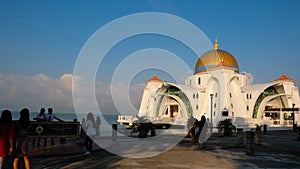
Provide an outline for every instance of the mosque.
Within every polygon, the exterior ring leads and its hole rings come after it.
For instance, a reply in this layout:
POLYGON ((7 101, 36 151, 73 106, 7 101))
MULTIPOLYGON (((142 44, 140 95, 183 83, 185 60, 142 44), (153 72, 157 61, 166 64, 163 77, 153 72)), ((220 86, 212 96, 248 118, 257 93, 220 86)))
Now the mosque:
POLYGON ((239 66, 237 61, 233 55, 226 51, 219 49, 218 41, 215 41, 213 50, 208 51, 199 58, 195 65, 195 73, 185 79, 185 84, 176 84, 164 81, 155 75, 148 81, 144 90, 138 116, 144 116, 152 121, 158 122, 183 122, 187 119, 192 116, 198 119, 204 114, 210 123, 211 122, 214 128, 216 127, 218 122, 224 119, 232 119, 234 124, 238 127, 255 127, 255 125, 267 125, 271 127, 291 127, 295 124, 300 124, 299 106, 300 108, 299 90, 295 85, 295 81, 284 74, 280 77, 268 83, 260 84, 252 84, 251 78, 249 74, 239 72, 239 66))

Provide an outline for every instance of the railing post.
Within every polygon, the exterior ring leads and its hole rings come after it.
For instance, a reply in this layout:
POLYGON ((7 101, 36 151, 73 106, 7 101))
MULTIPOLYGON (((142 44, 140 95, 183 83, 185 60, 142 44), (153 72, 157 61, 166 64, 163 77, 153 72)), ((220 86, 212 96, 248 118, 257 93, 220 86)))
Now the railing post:
POLYGON ((255 132, 255 144, 257 145, 261 145, 262 139, 262 132, 263 131, 259 130, 255 132))
POLYGON ((297 141, 300 141, 300 126, 298 127, 297 128, 297 133, 298 131, 297 136, 297 141))
POLYGON ((239 147, 243 147, 244 146, 243 143, 243 128, 237 128, 237 135, 236 146, 239 147))
POLYGON ((265 123, 263 126, 263 134, 266 135, 267 133, 267 125, 265 123))
POLYGON ((249 155, 254 155, 255 146, 254 141, 254 132, 252 131, 247 131, 246 134, 246 154, 249 155))
POLYGON ((112 124, 112 141, 116 141, 117 139, 117 132, 118 128, 117 130, 118 126, 117 124, 112 124))
POLYGON ((151 136, 156 136, 156 128, 155 124, 151 124, 151 136))

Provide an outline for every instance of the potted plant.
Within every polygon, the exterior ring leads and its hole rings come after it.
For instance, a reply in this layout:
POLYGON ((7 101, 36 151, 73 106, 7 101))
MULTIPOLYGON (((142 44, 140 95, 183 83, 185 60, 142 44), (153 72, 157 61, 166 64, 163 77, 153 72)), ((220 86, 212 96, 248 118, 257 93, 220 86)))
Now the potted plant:
POLYGON ((149 120, 144 117, 139 117, 138 120, 133 123, 132 131, 131 132, 131 136, 133 132, 134 133, 138 133, 138 137, 141 138, 146 138, 148 135, 149 131, 151 131, 151 136, 155 136, 155 127, 149 120))
POLYGON ((232 119, 224 119, 226 120, 219 121, 218 123, 218 127, 222 132, 223 130, 224 136, 231 136, 234 130, 235 132, 236 128, 232 123, 232 119))

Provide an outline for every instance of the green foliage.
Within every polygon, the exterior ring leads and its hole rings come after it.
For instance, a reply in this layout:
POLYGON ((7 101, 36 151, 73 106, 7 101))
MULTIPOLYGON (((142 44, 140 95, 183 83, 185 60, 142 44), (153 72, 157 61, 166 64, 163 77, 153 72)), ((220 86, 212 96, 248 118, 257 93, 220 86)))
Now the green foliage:
POLYGON ((226 120, 219 121, 218 124, 218 128, 219 128, 224 132, 224 136, 228 136, 232 135, 232 132, 236 130, 236 128, 232 123, 232 119, 224 119, 226 120))
MULTIPOLYGON (((138 137, 141 138, 146 138, 150 130, 152 131, 155 130, 155 128, 153 124, 145 117, 138 117, 138 119, 135 123, 134 121, 133 127, 131 133, 131 134, 134 133, 138 133, 138 137)), ((151 136, 152 134, 152 133, 151 131, 151 136)))
POLYGON ((256 132, 261 132, 262 130, 262 125, 260 125, 256 124, 256 130, 255 128, 256 132))

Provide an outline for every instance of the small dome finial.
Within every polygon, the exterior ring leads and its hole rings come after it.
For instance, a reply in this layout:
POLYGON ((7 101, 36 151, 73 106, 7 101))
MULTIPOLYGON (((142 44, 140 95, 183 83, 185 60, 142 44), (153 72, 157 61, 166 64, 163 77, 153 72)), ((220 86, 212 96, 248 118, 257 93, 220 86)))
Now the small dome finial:
POLYGON ((214 50, 218 50, 219 49, 218 45, 219 47, 217 37, 214 44, 214 50))

